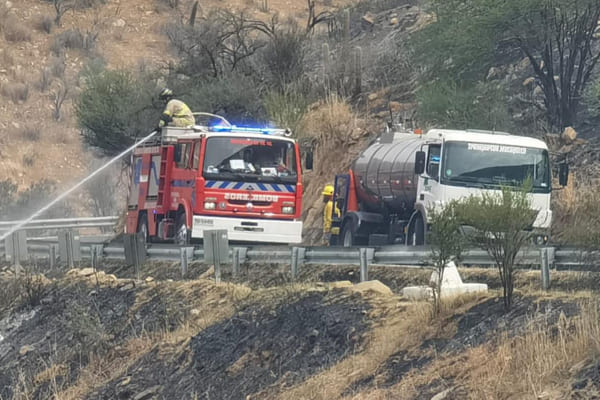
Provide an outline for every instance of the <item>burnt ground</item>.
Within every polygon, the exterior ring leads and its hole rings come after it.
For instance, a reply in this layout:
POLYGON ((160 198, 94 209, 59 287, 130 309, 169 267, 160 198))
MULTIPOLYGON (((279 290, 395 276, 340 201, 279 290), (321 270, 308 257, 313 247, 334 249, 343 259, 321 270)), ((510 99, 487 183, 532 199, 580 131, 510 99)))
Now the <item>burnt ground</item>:
POLYGON ((579 371, 572 386, 572 394, 571 399, 574 400, 600 399, 600 360, 594 360, 579 371))
MULTIPOLYGON (((373 374, 355 382, 346 389, 346 394, 358 393, 366 388, 377 386, 385 388, 398 384, 407 373, 419 371, 440 355, 457 355, 468 348, 472 348, 487 344, 493 344, 506 336, 511 337, 522 334, 534 324, 553 331, 562 313, 566 318, 579 314, 579 306, 575 303, 555 299, 538 301, 531 297, 520 297, 516 296, 511 311, 505 312, 502 298, 493 298, 487 299, 450 318, 446 323, 456 323, 456 333, 450 338, 433 336, 425 340, 420 347, 410 351, 402 350, 390 356, 373 374)), ((436 394, 453 387, 452 380, 437 380, 419 390, 420 395, 419 399, 429 399, 436 394)), ((452 392, 460 399, 461 389, 459 388, 452 392)))
MULTIPOLYGON (((47 290, 39 305, 32 307, 25 303, 20 304, 13 315, 0 321, 0 333, 4 339, 0 343, 0 397, 11 398, 19 374, 24 374, 27 381, 33 381, 36 375, 51 365, 62 365, 68 372, 58 378, 59 384, 72 381, 77 378, 77 370, 88 363, 88 355, 92 352, 102 354, 127 338, 130 334, 127 329, 128 311, 135 301, 135 294, 130 291, 124 291, 114 288, 95 288, 83 283, 77 283, 65 286, 55 285, 47 290)), ((51 398, 49 381, 36 386, 34 394, 35 398, 51 398)))
MULTIPOLYGON (((26 297, 16 305, 11 313, 0 321, 0 398, 11 398, 16 390, 31 392, 32 398, 43 399, 51 397, 51 383, 59 387, 70 386, 78 377, 78 372, 88 364, 91 354, 102 357, 109 355, 112 351, 132 338, 157 332, 171 331, 181 324, 189 314, 192 303, 176 290, 143 284, 137 287, 126 281, 118 285, 111 286, 96 284, 91 280, 85 281, 67 278, 65 280, 52 282, 36 289, 40 291, 39 301, 35 304, 26 297), (40 374, 51 366, 61 368, 54 382, 40 378, 40 374), (26 382, 25 387, 17 386, 16 381, 26 382)), ((200 286, 195 291, 200 297, 205 289, 200 286)), ((1 281, 4 287, 11 285, 10 281, 1 281)))
POLYGON ((209 327, 193 337, 183 349, 166 349, 158 346, 142 358, 131 368, 128 376, 119 377, 94 394, 90 395, 88 399, 128 399, 150 387, 158 387, 153 395, 159 398, 236 399, 247 399, 246 395, 272 390, 279 390, 304 380, 310 376, 338 362, 345 357, 359 351, 363 342, 363 335, 369 327, 366 316, 369 307, 358 295, 338 301, 323 293, 312 293, 268 312, 258 305, 251 305, 235 314, 232 318, 209 327), (127 385, 120 384, 124 379, 128 381, 127 385))

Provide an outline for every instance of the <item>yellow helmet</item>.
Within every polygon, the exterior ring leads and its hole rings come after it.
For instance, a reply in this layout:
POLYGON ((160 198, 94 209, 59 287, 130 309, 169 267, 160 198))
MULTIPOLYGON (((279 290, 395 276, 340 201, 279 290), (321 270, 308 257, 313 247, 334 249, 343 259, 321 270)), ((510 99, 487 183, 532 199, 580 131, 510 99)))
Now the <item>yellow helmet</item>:
POLYGON ((329 184, 325 186, 323 191, 322 194, 322 195, 327 196, 332 196, 334 193, 334 186, 329 184))

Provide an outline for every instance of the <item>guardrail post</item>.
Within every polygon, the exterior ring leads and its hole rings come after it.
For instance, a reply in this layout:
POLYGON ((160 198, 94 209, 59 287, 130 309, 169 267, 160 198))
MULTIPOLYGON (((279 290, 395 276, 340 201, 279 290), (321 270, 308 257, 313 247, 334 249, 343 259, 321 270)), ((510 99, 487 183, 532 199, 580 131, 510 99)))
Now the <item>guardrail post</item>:
POLYGON ((49 255, 49 267, 50 269, 54 269, 56 265, 56 245, 52 244, 51 243, 48 247, 49 255))
POLYGON ((364 282, 369 280, 368 275, 368 265, 370 261, 372 261, 374 253, 374 249, 370 248, 359 248, 360 266, 360 282, 364 282))
POLYGON ((292 247, 291 254, 291 275, 292 279, 296 279, 298 275, 299 271, 299 266, 304 263, 305 257, 305 253, 306 249, 303 247, 292 247))
POLYGON ((215 276, 215 282, 218 284, 221 280, 221 263, 229 258, 229 246, 227 230, 203 230, 204 240, 204 252, 205 264, 214 264, 215 276))
POLYGON ((21 261, 24 261, 28 259, 27 238, 26 233, 23 229, 23 231, 17 231, 8 236, 5 240, 5 249, 6 257, 7 261, 12 261, 14 266, 20 266, 21 261))
POLYGON ((234 276, 238 276, 240 272, 240 268, 241 264, 245 262, 246 258, 246 256, 247 248, 243 247, 237 247, 233 249, 232 260, 232 275, 234 276))
POLYGON ((73 268, 74 265, 73 260, 73 249, 71 232, 67 230, 62 230, 58 232, 59 255, 61 263, 67 265, 69 268, 73 268))
POLYGON ((135 266, 135 271, 137 280, 140 280, 140 268, 141 264, 145 261, 147 256, 146 249, 145 239, 142 232, 135 234, 125 234, 123 238, 124 244, 124 249, 126 264, 135 266))
POLYGON ((542 290, 548 290, 550 286, 550 266, 553 261, 553 257, 554 249, 552 248, 540 248, 541 262, 541 272, 542 290))

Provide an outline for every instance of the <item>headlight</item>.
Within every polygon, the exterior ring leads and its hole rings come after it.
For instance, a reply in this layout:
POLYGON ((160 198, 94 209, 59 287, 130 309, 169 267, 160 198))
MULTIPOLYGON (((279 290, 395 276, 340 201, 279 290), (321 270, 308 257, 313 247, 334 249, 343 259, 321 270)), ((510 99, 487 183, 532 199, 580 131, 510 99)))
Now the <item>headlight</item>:
POLYGON ((209 210, 215 210, 216 208, 216 202, 210 202, 206 201, 208 202, 204 202, 204 209, 209 210))
POLYGON ((286 206, 282 207, 282 213, 285 214, 294 214, 295 212, 295 207, 293 206, 286 206))

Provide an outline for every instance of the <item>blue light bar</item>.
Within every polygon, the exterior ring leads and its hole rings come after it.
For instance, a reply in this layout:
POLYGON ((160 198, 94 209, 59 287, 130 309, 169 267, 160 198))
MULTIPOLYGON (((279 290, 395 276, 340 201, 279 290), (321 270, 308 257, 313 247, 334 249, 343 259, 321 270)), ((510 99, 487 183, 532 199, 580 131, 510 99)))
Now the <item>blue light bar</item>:
POLYGON ((244 127, 240 127, 233 125, 229 126, 221 125, 215 125, 211 127, 213 131, 222 132, 231 132, 235 131, 246 132, 255 132, 260 133, 269 134, 281 131, 281 129, 269 128, 262 128, 244 127))

